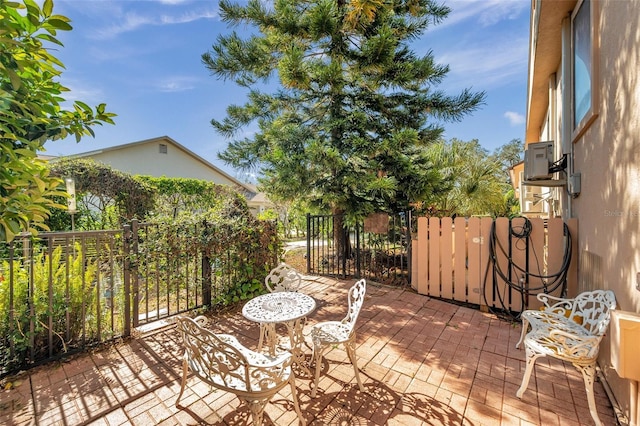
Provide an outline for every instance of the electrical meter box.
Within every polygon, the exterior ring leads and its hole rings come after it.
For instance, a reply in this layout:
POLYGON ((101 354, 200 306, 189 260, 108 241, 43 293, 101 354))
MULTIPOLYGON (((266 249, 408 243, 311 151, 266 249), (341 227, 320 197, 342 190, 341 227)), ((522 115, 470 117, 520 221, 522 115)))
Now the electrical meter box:
POLYGON ((529 143, 525 149, 524 162, 524 176, 526 181, 535 180, 547 180, 552 178, 552 175, 549 170, 553 161, 553 150, 554 144, 552 140, 547 142, 543 142, 529 143))
POLYGON ((611 362, 620 377, 631 380, 640 381, 640 364, 639 360, 640 350, 640 313, 613 310, 611 313, 611 362))

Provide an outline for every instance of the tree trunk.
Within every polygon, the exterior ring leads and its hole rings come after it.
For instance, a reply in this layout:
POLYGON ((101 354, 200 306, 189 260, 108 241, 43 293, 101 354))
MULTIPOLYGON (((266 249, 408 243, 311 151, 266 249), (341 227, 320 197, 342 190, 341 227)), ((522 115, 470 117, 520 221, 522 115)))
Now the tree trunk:
POLYGON ((333 235, 335 259, 336 265, 338 269, 338 274, 342 273, 343 276, 346 272, 347 268, 346 262, 351 256, 352 249, 348 229, 345 225, 344 216, 344 210, 338 209, 333 209, 332 213, 333 217, 333 235))

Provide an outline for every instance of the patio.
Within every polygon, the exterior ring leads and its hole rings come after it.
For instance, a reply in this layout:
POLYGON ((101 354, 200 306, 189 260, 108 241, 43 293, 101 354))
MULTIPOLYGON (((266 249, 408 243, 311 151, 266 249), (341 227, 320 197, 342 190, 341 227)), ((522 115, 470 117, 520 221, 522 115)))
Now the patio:
MULTIPOLYGON (((520 326, 479 311, 417 294, 410 289, 384 287, 368 281, 367 295, 358 323, 357 349, 358 363, 366 393, 358 392, 352 368, 342 347, 326 351, 317 398, 310 399, 311 376, 297 375, 296 381, 302 411, 309 425, 592 425, 582 378, 572 365, 544 358, 538 361, 528 389, 522 401, 515 397, 524 370, 524 351, 514 349, 520 334, 520 326)), ((165 425, 248 424, 250 412, 234 395, 216 391, 194 378, 189 379, 179 410, 174 404, 180 388, 182 345, 177 331, 171 326, 143 329, 136 338, 65 362, 39 367, 11 380, 0 393, 0 425, 165 425)), ((346 311, 346 293, 352 282, 308 276, 300 289, 317 300, 317 310, 308 317, 306 329, 318 321, 342 318, 346 311)), ((245 346, 256 348, 259 326, 243 318, 239 307, 214 317, 215 331, 235 334, 245 346)), ((277 395, 265 408, 265 425, 298 425, 290 396, 284 393, 277 395)), ((601 382, 596 381, 595 390, 600 418, 605 425, 617 425, 614 412, 601 382)))

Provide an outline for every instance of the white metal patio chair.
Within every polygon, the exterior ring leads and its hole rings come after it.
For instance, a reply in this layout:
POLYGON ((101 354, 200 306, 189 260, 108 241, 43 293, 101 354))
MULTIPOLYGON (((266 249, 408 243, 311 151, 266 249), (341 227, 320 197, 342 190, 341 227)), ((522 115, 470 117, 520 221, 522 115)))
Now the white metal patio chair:
POLYGON ((306 424, 299 407, 294 375, 291 368, 292 359, 290 353, 285 353, 272 357, 252 351, 243 346, 235 337, 225 334, 215 334, 205 327, 208 321, 206 317, 200 316, 194 319, 177 315, 176 320, 185 348, 183 363, 181 390, 176 402, 177 407, 184 392, 189 368, 200 380, 215 388, 235 394, 241 400, 248 404, 254 425, 261 426, 265 406, 286 384, 290 385, 294 408, 302 425, 306 424))
POLYGON ((314 398, 317 392, 323 355, 324 351, 329 347, 343 343, 348 356, 353 366, 356 378, 360 391, 364 393, 364 388, 360 378, 356 360, 356 340, 355 325, 363 304, 366 291, 366 281, 363 279, 356 282, 350 289, 348 295, 348 310, 346 316, 340 321, 330 321, 318 323, 312 327, 311 334, 313 345, 313 359, 315 363, 315 377, 311 397, 314 398))
POLYGON ((302 281, 302 276, 294 268, 283 262, 271 270, 269 274, 265 278, 265 285, 269 292, 288 291, 298 291, 302 281))
POLYGON ((544 310, 527 310, 522 313, 523 325, 523 335, 517 345, 523 342, 526 350, 526 366, 521 386, 516 395, 521 399, 528 385, 536 360, 541 357, 548 356, 572 363, 582 374, 591 415, 596 425, 601 425, 597 412, 593 388, 596 371, 595 367, 599 350, 599 345, 610 322, 611 310, 616 307, 615 294, 609 290, 596 290, 582 293, 573 299, 559 298, 547 295, 538 295, 538 299, 545 304, 544 310), (530 324, 532 331, 526 332, 530 324))
MULTIPOLYGON (((294 268, 283 262, 271 270, 269 274, 265 278, 265 286, 270 293, 287 291, 297 292, 302 282, 302 275, 295 270, 294 268)), ((257 350, 261 351, 268 332, 267 325, 260 322, 259 339, 257 350)))

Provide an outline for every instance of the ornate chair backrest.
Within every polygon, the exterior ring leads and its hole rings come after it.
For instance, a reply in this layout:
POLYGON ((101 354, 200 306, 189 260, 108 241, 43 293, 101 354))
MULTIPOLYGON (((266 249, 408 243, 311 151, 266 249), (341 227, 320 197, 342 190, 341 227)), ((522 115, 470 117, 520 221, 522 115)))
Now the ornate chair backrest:
POLYGON ((297 291, 301 285, 302 277, 295 269, 285 263, 280 263, 278 266, 271 270, 269 274, 265 278, 265 284, 269 292, 297 291))
POLYGON ((270 389, 284 381, 283 375, 284 365, 265 368, 250 364, 244 353, 251 354, 252 352, 246 350, 242 351, 236 339, 228 335, 217 335, 204 327, 208 321, 206 317, 200 316, 194 319, 183 316, 177 316, 176 320, 185 346, 185 355, 192 371, 204 381, 216 387, 233 392, 237 391, 248 392, 270 389))
POLYGON ((348 325, 351 333, 353 331, 364 301, 366 290, 366 283, 365 279, 361 279, 354 284, 349 290, 348 297, 349 308, 346 316, 342 321, 342 323, 348 325))
POLYGON ((603 336, 610 322, 611 312, 616 306, 615 294, 610 290, 595 290, 581 293, 574 299, 572 316, 577 320, 580 319, 582 326, 595 336, 603 336))

